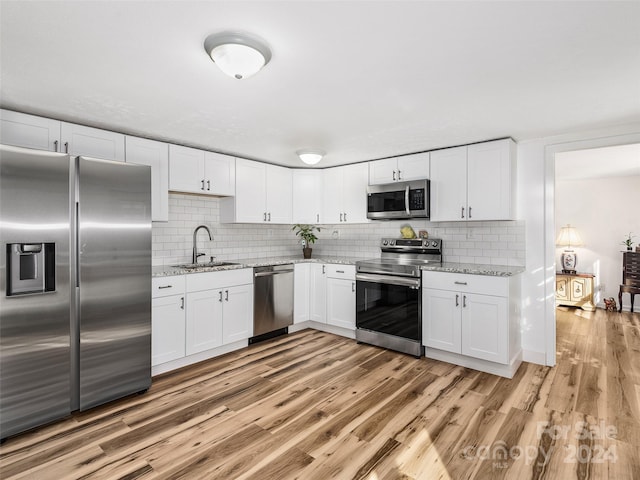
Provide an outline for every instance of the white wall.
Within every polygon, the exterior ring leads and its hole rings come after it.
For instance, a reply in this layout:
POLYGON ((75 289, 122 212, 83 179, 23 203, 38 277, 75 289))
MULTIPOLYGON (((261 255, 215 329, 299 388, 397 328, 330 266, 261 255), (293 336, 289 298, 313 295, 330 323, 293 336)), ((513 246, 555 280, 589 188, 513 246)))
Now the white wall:
POLYGON ((612 128, 575 133, 520 142, 518 146, 518 187, 518 216, 526 223, 526 272, 521 276, 523 301, 522 306, 522 338, 523 358, 527 361, 551 365, 555 364, 555 254, 554 185, 555 170, 554 165, 555 152, 576 150, 631 143, 638 143, 640 139, 640 123, 636 123, 612 128))
MULTIPOLYGON (((605 307, 602 298, 614 297, 617 303, 618 289, 622 275, 622 250, 626 249, 621 243, 630 231, 634 233, 636 245, 640 240, 640 176, 629 176, 625 177, 607 177, 595 179, 569 180, 557 180, 555 192, 556 218, 556 238, 561 227, 569 223, 576 228, 585 246, 575 248, 578 259, 577 271, 595 274, 595 300, 599 307, 605 307)), ((559 247, 556 254, 556 261, 560 266, 560 255, 564 249, 559 247)), ((624 301, 628 310, 630 306, 629 297, 625 295, 624 301)))
MULTIPOLYGON (((314 255, 363 258, 380 257, 379 241, 383 237, 399 237, 400 226, 409 223, 415 230, 426 229, 431 237, 443 239, 444 249, 443 256, 445 261, 500 265, 523 266, 525 261, 525 223, 520 221, 502 222, 472 222, 468 223, 452 222, 433 223, 425 220, 379 221, 365 224, 341 225, 322 225, 318 240, 312 247, 314 255)), ((153 265, 168 265, 191 262, 193 231, 200 223, 210 227, 215 240, 209 241, 205 231, 199 231, 197 248, 207 256, 215 256, 217 260, 230 260, 287 256, 302 256, 301 246, 290 225, 261 224, 219 224, 219 198, 178 194, 169 195, 169 223, 153 223, 153 265)))

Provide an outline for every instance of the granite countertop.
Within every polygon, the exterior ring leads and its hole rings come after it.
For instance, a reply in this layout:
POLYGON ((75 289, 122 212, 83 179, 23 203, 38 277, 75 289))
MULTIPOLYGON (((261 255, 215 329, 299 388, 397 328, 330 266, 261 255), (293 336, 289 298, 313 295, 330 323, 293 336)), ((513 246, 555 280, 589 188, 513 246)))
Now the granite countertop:
POLYGON ((421 269, 424 271, 447 272, 469 274, 506 277, 519 274, 525 271, 525 267, 517 266, 488 265, 484 264, 460 263, 450 262, 444 262, 440 264, 430 264, 422 266, 421 269))
POLYGON ((214 272, 274 265, 279 265, 293 263, 328 263, 337 264, 354 265, 358 259, 350 257, 325 257, 322 256, 309 259, 305 259, 298 257, 281 257, 250 259, 227 260, 233 265, 209 266, 204 265, 200 267, 187 270, 178 266, 156 266, 152 267, 152 277, 158 277, 189 274, 193 273, 214 272))

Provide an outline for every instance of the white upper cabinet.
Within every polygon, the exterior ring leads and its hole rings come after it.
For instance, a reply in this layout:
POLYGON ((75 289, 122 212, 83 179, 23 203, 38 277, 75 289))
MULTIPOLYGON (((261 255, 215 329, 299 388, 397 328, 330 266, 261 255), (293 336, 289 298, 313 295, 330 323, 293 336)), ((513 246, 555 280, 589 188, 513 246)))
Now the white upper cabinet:
POLYGON ((213 152, 205 152, 204 157, 204 177, 206 181, 206 193, 224 196, 231 196, 235 194, 235 158, 225 155, 213 152))
POLYGON ((0 110, 0 143, 20 147, 51 151, 60 151, 60 122, 56 120, 5 110, 0 110))
POLYGON ((236 159, 236 188, 235 197, 223 199, 220 203, 220 218, 223 223, 275 223, 290 224, 292 217, 292 174, 290 169, 253 161, 241 159, 236 159))
POLYGON ((102 159, 125 162, 125 135, 113 132, 80 125, 63 122, 61 124, 61 151, 74 156, 80 155, 102 159))
POLYGON ((328 224, 337 223, 368 223, 366 216, 366 203, 368 179, 368 163, 362 163, 349 165, 325 169, 323 181, 324 200, 323 217, 322 223, 328 224))
POLYGON ((126 136, 126 162, 151 166, 152 221, 168 221, 168 145, 164 143, 136 137, 126 136))
POLYGON ((169 190, 178 192, 195 193, 206 195, 233 195, 235 191, 235 161, 234 157, 182 146, 170 145, 169 150, 169 190))
POLYGON ((408 181, 429 178, 429 166, 430 156, 428 152, 397 157, 373 161, 369 162, 369 185, 392 183, 398 181, 408 181))
POLYGON ((516 145, 511 139, 501 140, 431 152, 431 221, 510 220, 514 218, 515 191, 516 145))
POLYGON ((292 217, 293 224, 316 224, 324 221, 321 215, 323 203, 323 189, 322 187, 323 175, 321 170, 311 169, 293 169, 292 174, 293 198, 292 206, 293 210, 292 217))

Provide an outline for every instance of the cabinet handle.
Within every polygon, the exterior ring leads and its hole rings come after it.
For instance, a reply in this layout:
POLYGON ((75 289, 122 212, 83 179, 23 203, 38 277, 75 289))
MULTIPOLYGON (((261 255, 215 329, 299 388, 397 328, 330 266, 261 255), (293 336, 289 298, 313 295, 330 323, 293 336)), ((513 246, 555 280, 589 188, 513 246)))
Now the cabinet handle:
POLYGON ((344 216, 344 222, 347 222, 347 214, 345 211, 344 216))
POLYGON ((316 222, 319 223, 319 214, 316 215, 317 219, 316 222))
POLYGON ((210 191, 210 184, 211 184, 210 180, 207 180, 207 191, 210 191))
POLYGON ((343 218, 343 213, 340 213, 340 222, 342 222, 343 221, 342 216, 343 218))
POLYGON ((466 307, 466 295, 463 295, 463 307, 466 307))
POLYGON ((456 294, 456 301, 455 305, 456 307, 459 306, 459 294, 456 294))
POLYGON ((201 190, 203 190, 204 192, 205 187, 204 189, 205 180, 203 180, 205 179, 201 180, 201 190))
POLYGON ((402 171, 398 170, 398 181, 402 180, 401 179, 401 172, 402 171))
POLYGON ((352 282, 352 292, 355 292, 355 282, 352 282))
POLYGON ((223 292, 221 291, 219 291, 219 302, 222 302, 223 300, 223 292))
POLYGON ((322 273, 324 276, 325 272, 325 265, 322 265, 322 273))
POLYGON ((471 219, 472 217, 472 207, 469 206, 468 209, 468 218, 471 219))
POLYGON ((270 223, 271 219, 271 212, 269 212, 268 215, 268 220, 270 223))
POLYGON ((344 271, 342 270, 336 270, 336 273, 343 273, 344 275, 344 271))
POLYGON ((64 143, 65 149, 65 153, 67 153, 68 155, 69 151, 69 143, 67 142, 64 143))
POLYGON ((461 207, 461 218, 463 218, 464 220, 465 217, 464 213, 465 207, 461 207))
POLYGON ((454 284, 457 285, 467 285, 467 282, 463 282, 455 281, 454 284))
POLYGON ((161 289, 172 288, 172 285, 162 285, 164 286, 159 286, 158 289, 161 289))
POLYGON ((392 177, 393 181, 396 181, 396 172, 394 169, 393 172, 392 177))
POLYGON ((55 140, 54 143, 54 151, 57 152, 58 152, 58 142, 59 144, 58 140, 55 140))
POLYGON ((181 303, 180 307, 183 311, 185 306, 184 297, 181 297, 181 303))
POLYGON ((267 215, 265 211, 263 214, 263 221, 267 222, 266 221, 267 215))
POLYGON ((229 292, 227 289, 225 292, 225 301, 227 301, 228 303, 229 299, 229 292))

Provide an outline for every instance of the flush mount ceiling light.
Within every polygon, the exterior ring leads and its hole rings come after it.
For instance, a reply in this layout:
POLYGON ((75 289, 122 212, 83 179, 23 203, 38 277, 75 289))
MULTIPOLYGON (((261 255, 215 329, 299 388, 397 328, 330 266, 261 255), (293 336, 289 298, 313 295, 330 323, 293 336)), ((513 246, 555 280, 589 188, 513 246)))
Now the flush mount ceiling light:
POLYGON ((230 32, 212 34, 205 39, 204 46, 207 53, 221 70, 226 74, 237 79, 243 79, 248 78, 256 73, 270 61, 271 57, 271 53, 268 47, 258 38, 244 33, 230 32))
POLYGON ((296 153, 300 159, 302 161, 306 164, 310 165, 314 165, 318 163, 322 159, 325 154, 325 152, 318 150, 304 149, 306 150, 300 150, 296 151, 296 153))

